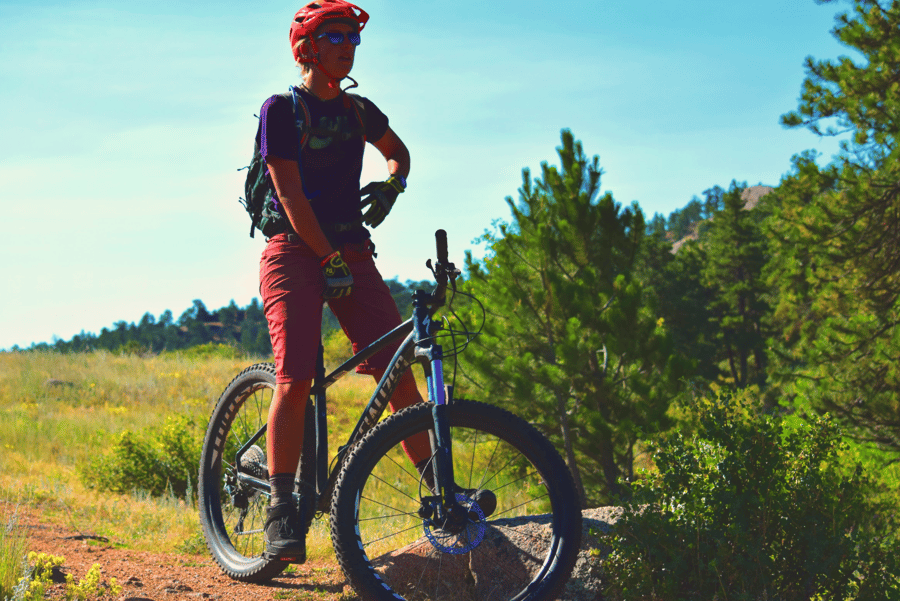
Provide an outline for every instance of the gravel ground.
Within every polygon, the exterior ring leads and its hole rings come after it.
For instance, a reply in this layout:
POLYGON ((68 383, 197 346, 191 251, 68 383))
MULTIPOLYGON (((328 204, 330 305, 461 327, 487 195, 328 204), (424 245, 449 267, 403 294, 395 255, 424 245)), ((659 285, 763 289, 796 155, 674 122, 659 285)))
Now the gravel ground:
MULTIPOLYGON (((114 577, 123 588, 117 598, 108 593, 104 598, 119 601, 192 601, 199 599, 238 601, 263 601, 292 599, 313 601, 358 601, 357 597, 347 583, 339 567, 332 563, 309 563, 294 567, 295 573, 285 573, 265 584, 246 584, 232 580, 223 574, 211 558, 203 556, 135 551, 118 547, 112 542, 68 529, 62 526, 44 523, 36 510, 19 507, 19 523, 28 538, 28 551, 41 552, 64 557, 61 574, 70 574, 77 580, 81 579, 94 564, 100 564, 103 583, 114 577)), ((590 549, 599 546, 594 534, 606 531, 619 515, 619 508, 606 507, 584 511, 585 521, 582 551, 563 599, 580 600, 600 600, 597 559, 590 555, 590 549)), ((65 599, 65 586, 61 580, 48 591, 48 599, 65 599)))

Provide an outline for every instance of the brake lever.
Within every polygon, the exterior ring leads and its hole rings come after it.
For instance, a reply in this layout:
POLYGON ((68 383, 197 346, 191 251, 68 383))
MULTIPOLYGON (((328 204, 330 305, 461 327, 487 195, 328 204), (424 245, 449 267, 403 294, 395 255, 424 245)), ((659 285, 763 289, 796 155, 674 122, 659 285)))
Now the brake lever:
POLYGON ((433 265, 431 259, 427 259, 426 265, 432 273, 436 281, 440 283, 441 279, 444 279, 449 282, 453 291, 456 292, 456 286, 455 282, 457 277, 461 274, 460 270, 456 268, 454 264, 449 262, 445 264, 439 261, 433 265))
POLYGON ((447 266, 448 270, 449 281, 452 289, 454 293, 457 291, 456 286, 456 280, 459 275, 461 275, 461 270, 457 269, 453 263, 449 263, 447 266))

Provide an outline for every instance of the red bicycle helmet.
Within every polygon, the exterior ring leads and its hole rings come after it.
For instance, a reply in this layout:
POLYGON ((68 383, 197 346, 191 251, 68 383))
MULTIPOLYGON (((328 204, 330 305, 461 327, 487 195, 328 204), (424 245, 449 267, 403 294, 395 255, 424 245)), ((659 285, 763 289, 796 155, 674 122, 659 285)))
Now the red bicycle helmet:
POLYGON ((342 19, 347 20, 357 25, 360 32, 364 27, 370 16, 364 10, 344 0, 316 0, 307 4, 296 13, 290 28, 290 43, 295 60, 299 62, 317 62, 317 48, 314 40, 310 39, 308 44, 296 45, 302 37, 310 37, 323 22, 333 19, 342 19))

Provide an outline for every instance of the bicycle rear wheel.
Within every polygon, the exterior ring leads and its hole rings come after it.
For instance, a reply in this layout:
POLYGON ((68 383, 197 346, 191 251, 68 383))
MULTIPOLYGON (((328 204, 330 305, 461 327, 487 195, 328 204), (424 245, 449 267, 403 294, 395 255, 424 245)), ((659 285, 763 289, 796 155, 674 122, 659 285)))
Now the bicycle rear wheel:
POLYGON ((465 525, 444 530, 423 514, 421 495, 431 495, 400 446, 410 435, 433 429, 432 404, 416 404, 386 419, 369 432, 349 456, 339 478, 331 510, 332 537, 342 570, 363 600, 396 601, 397 597, 411 601, 515 600, 542 601, 556 598, 569 578, 580 548, 581 514, 573 481, 563 460, 545 437, 523 420, 499 408, 477 402, 457 400, 447 408, 453 443, 453 460, 458 502, 469 511, 465 525), (491 511, 491 501, 479 507, 478 499, 495 497, 497 507, 491 511))
MULTIPOLYGON (((270 362, 251 366, 237 375, 221 395, 210 419, 201 454, 199 481, 200 520, 208 546, 215 560, 227 575, 239 581, 252 582, 267 580, 281 573, 289 564, 282 561, 264 559, 261 555, 265 547, 264 526, 269 497, 267 492, 253 488, 237 479, 236 453, 266 422, 276 383, 275 367, 270 362)), ((264 433, 241 458, 241 471, 267 481, 266 437, 264 433)), ((310 458, 311 437, 307 432, 303 458, 310 458)), ((311 403, 307 407, 307 431, 312 426, 311 403)))

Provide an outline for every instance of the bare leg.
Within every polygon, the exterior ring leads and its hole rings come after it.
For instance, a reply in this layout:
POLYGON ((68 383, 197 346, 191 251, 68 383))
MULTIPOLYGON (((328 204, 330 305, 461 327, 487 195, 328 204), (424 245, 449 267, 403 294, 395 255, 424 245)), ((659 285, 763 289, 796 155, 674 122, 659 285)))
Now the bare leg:
MULTIPOLYGON (((295 473, 299 462, 303 442, 306 402, 309 396, 311 380, 277 384, 268 415, 267 438, 267 453, 269 475, 295 473)), ((273 505, 276 498, 273 494, 273 505)))
MULTIPOLYGON (((407 370, 397 384, 390 402, 391 412, 396 412, 413 404, 424 402, 417 388, 414 376, 411 370, 407 370)), ((431 455, 431 448, 427 433, 423 432, 411 437, 403 442, 402 445, 407 455, 413 463, 417 465, 428 460, 431 455)), ((382 370, 372 375, 379 382, 385 371, 382 370)))

